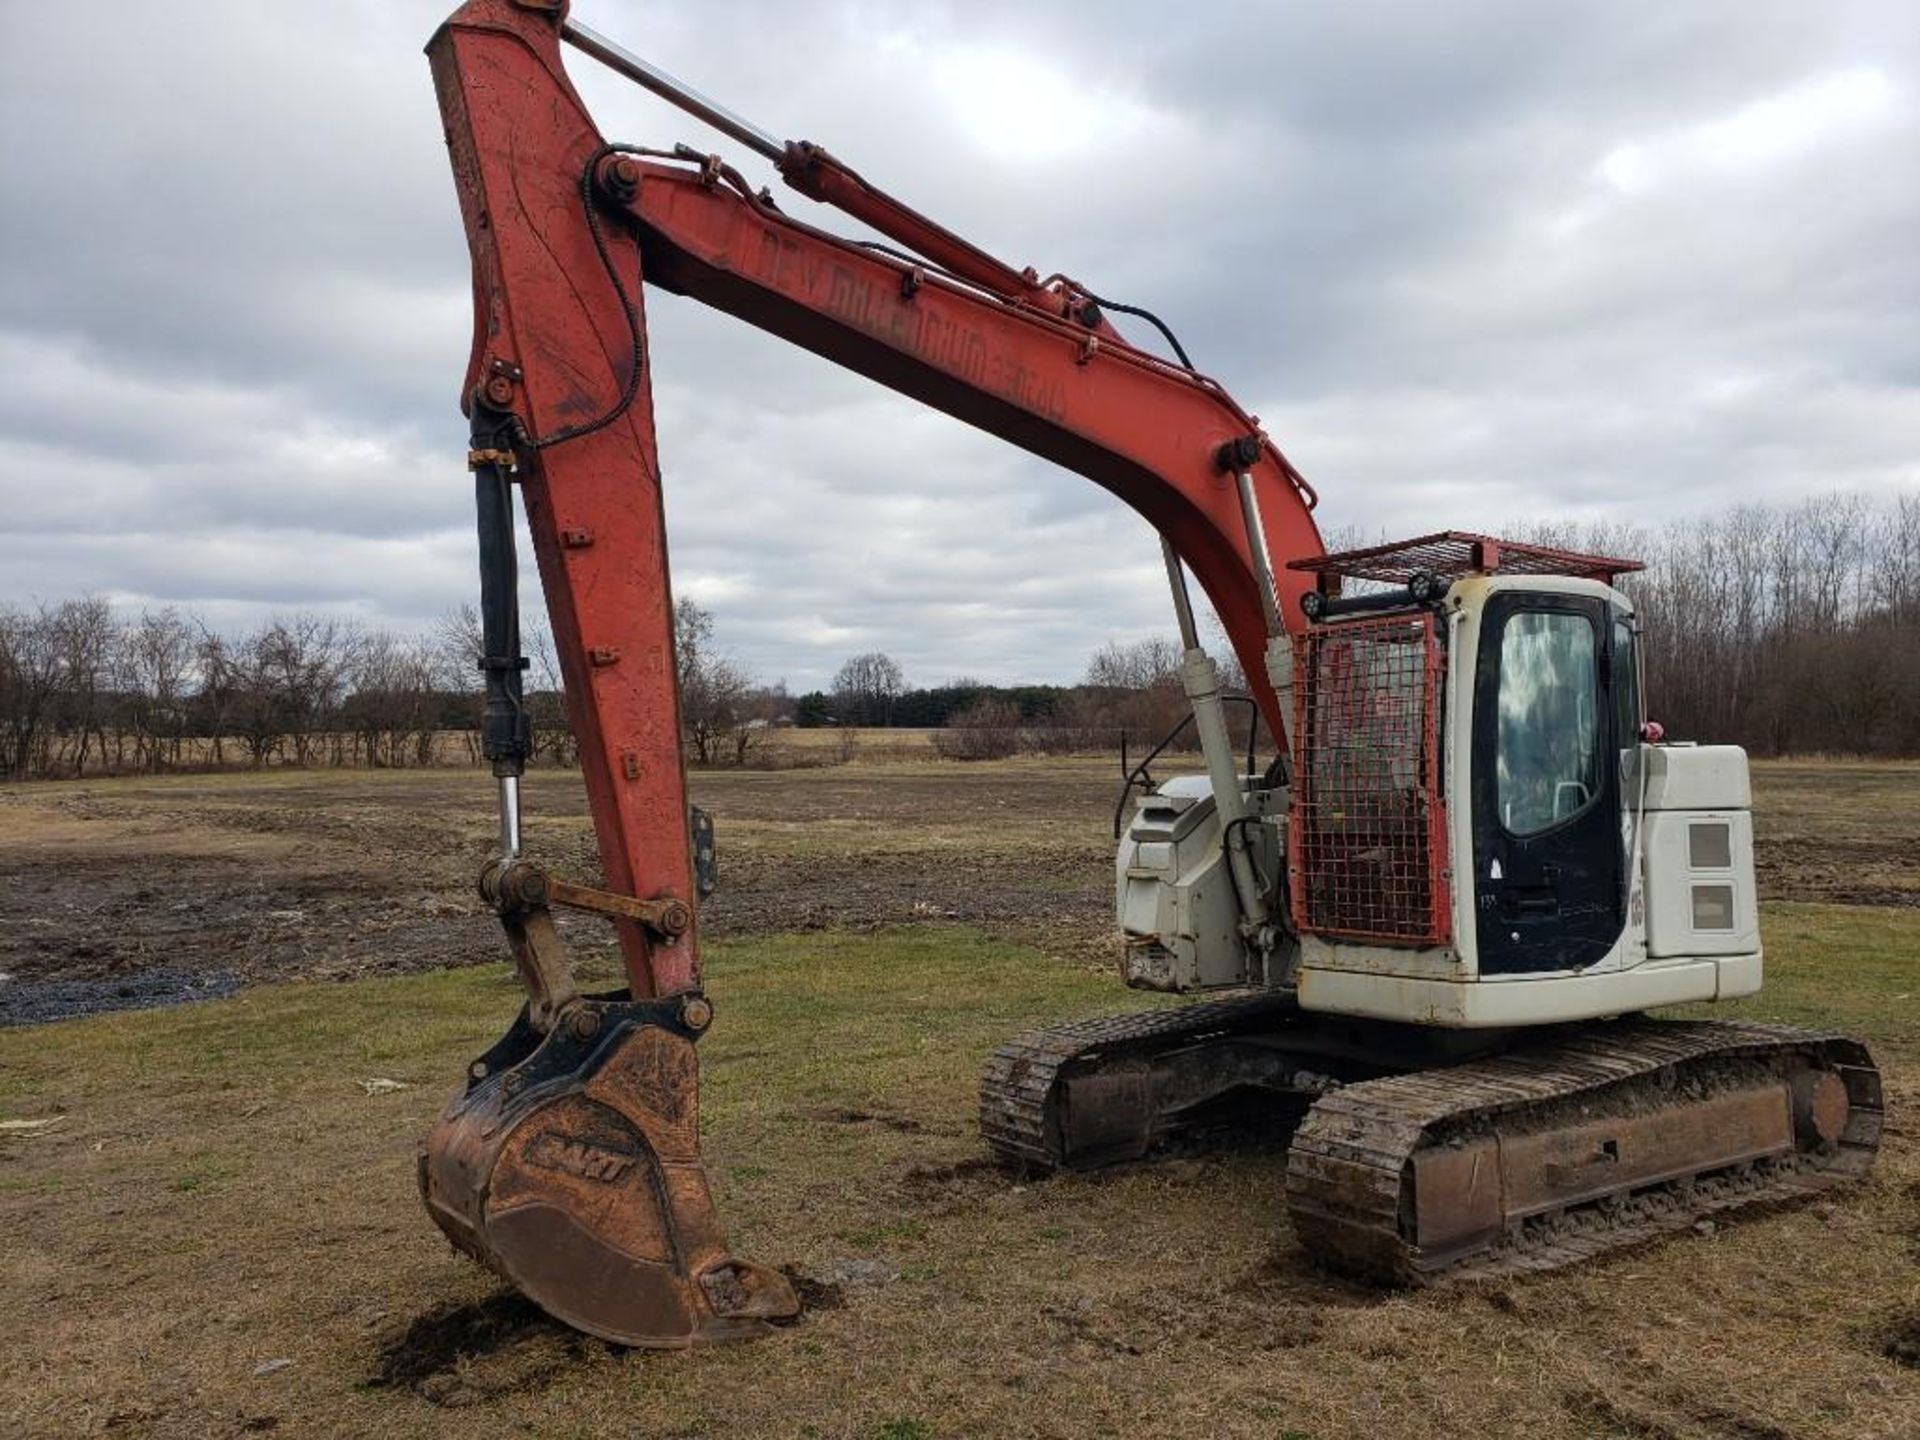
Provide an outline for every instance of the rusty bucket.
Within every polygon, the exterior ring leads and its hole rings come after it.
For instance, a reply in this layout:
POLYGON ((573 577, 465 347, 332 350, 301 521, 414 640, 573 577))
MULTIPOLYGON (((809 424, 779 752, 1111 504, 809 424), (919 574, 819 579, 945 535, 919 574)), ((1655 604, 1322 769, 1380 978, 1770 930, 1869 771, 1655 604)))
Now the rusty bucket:
POLYGON ((470 1067, 468 1082, 448 1106, 423 1145, 418 1174, 428 1212, 457 1247, 495 1270, 550 1314, 575 1328, 623 1345, 667 1349, 750 1337, 799 1312, 800 1302, 784 1275, 731 1256, 715 1213, 699 1151, 697 1039, 712 1011, 697 992, 646 1001, 620 994, 572 999, 543 1033, 524 1010, 510 1031, 470 1067))

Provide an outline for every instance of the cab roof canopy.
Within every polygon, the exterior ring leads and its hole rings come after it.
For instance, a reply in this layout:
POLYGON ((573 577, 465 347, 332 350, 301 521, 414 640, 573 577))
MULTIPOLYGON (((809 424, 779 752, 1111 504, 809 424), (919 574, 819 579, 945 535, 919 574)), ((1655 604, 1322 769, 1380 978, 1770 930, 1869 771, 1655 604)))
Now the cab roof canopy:
POLYGON ((1588 554, 1459 531, 1443 531, 1402 541, 1288 561, 1287 569, 1331 577, 1405 585, 1418 573, 1449 581, 1474 573, 1561 575, 1612 582, 1617 575, 1643 570, 1643 563, 1636 560, 1588 554))

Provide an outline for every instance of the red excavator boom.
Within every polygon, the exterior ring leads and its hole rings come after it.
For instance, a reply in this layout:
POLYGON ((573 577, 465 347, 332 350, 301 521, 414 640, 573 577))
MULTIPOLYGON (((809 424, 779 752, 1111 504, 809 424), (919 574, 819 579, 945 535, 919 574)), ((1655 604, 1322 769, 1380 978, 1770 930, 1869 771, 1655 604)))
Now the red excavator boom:
MULTIPOLYGON (((706 1023, 679 722, 662 484, 652 411, 644 284, 690 296, 1090 478, 1142 514, 1204 587, 1249 677, 1263 677, 1269 632, 1295 622, 1312 577, 1268 564, 1320 553, 1311 491, 1250 415, 1210 378, 1126 342, 1083 286, 1008 266, 874 188, 816 145, 779 145, 712 106, 703 112, 775 160, 791 186, 876 228, 912 252, 838 238, 789 215, 718 157, 611 144, 597 129, 561 64, 564 39, 645 80, 649 67, 569 20, 559 0, 469 0, 428 45, 473 263, 476 331, 462 401, 473 422, 489 624, 489 754, 509 790, 524 751, 511 597, 510 481, 524 497, 599 843, 606 891, 561 885, 520 860, 511 816, 483 889, 501 912, 533 1000, 519 1027, 477 1064, 422 1159, 428 1206, 449 1234, 574 1324, 633 1343, 674 1344, 735 1333, 793 1308, 782 1277, 727 1258, 698 1164, 692 1043, 706 1023), (630 985, 627 996, 589 1001, 575 994, 546 907, 585 904, 617 922, 630 985)), ((1285 728, 1274 689, 1256 679, 1254 695, 1276 737, 1285 728)), ((734 484, 738 467, 719 455, 687 483, 734 484)))

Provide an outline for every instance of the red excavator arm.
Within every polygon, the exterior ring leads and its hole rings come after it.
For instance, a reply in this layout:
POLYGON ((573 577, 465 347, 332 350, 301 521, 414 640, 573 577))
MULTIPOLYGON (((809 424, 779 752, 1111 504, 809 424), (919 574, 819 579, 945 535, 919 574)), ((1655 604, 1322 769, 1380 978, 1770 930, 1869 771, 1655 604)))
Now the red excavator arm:
MULTIPOLYGON (((939 274, 980 254, 927 222, 918 236, 931 263, 906 260, 824 233, 783 213, 718 162, 678 163, 610 150, 561 66, 561 6, 473 0, 446 23, 430 50, 474 263, 476 330, 465 394, 519 419, 520 474, 610 886, 639 896, 689 893, 661 479, 650 399, 642 281, 695 298, 1089 477, 1131 505, 1168 539, 1210 597, 1276 736, 1283 722, 1264 677, 1265 622, 1234 476, 1218 462, 1221 445, 1253 436, 1261 446, 1250 470, 1275 561, 1320 553, 1309 493, 1282 455, 1217 383, 1125 343, 1108 327, 1058 313, 1074 287, 1042 288, 988 259, 964 265, 975 286, 939 274), (1021 294, 985 288, 997 278, 1021 294)), ((664 954, 628 943, 634 985, 661 994, 693 984, 696 937, 690 934, 664 954)), ((789 173, 826 200, 874 192, 807 146, 789 173)), ((1281 568, 1276 576, 1289 617, 1312 578, 1281 568)), ((911 211, 876 204, 859 213, 871 224, 911 211)), ((724 457, 712 457, 718 483, 734 483, 724 457)))
MULTIPOLYGON (((690 296, 1090 478, 1143 514, 1201 583, 1226 629, 1273 735, 1284 734, 1280 702, 1266 680, 1265 560, 1250 544, 1250 522, 1275 560, 1320 554, 1310 490, 1250 416, 1215 381, 1128 344, 1079 285, 1015 270, 883 194, 814 145, 775 145, 736 121, 731 132, 774 158, 793 187, 856 217, 915 253, 840 239, 788 215, 717 158, 610 145, 598 131, 561 65, 563 37, 616 64, 632 58, 567 20, 565 0, 469 0, 428 45, 473 261, 476 326, 463 400, 474 426, 486 552, 488 505, 505 506, 509 474, 524 497, 610 892, 672 909, 673 922, 604 894, 596 905, 618 920, 633 1000, 694 995, 700 973, 673 649, 673 623, 642 282, 690 296)), ((566 1312, 527 1277, 532 1261, 502 1260, 486 1191, 502 1192, 499 1151, 436 1134, 427 1161, 429 1203, 448 1230, 576 1324, 631 1341, 674 1343, 651 1332, 566 1312)), ((719 1285, 667 1243, 695 1334, 720 1317, 778 1313, 779 1279, 739 1266, 719 1285), (742 1279, 761 1301, 739 1308, 742 1279)), ((558 1034, 571 987, 539 989, 549 931, 523 923, 553 897, 496 874, 490 884, 535 995, 534 1029, 558 1034)), ((573 1149, 541 1152, 576 1182, 620 1145, 570 1132, 573 1149)), ((1277 569, 1278 623, 1293 627, 1311 575, 1277 569)), ((705 1227, 722 1262, 716 1228, 676 1212, 660 1229, 705 1227)), ((689 1070, 652 1055, 651 1084, 689 1070)), ((518 1062, 492 1052, 475 1085, 518 1062)), ((551 1251, 579 1240, 566 1227, 538 1239, 551 1251)), ((662 1136, 629 1114, 641 1142, 658 1152, 662 1136)), ((509 716, 495 768, 512 770, 509 716)), ((717 483, 735 483, 726 457, 709 457, 717 483)), ((556 1212, 585 1203, 549 1195, 542 1203, 556 1212)), ((515 663, 490 644, 490 666, 515 663)), ((650 1010, 635 1025, 667 1024, 650 1010)))

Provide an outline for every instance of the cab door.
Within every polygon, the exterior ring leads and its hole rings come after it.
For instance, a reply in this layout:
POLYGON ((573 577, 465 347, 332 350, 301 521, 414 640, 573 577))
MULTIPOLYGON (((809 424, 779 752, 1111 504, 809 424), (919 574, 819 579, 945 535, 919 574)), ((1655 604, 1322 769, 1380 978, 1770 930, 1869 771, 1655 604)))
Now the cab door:
POLYGON ((1614 639, 1609 606, 1602 599, 1512 591, 1491 596, 1484 609, 1474 686, 1472 791, 1476 928, 1480 971, 1484 976, 1584 969, 1606 957, 1625 927, 1620 777, 1610 679, 1614 639))

